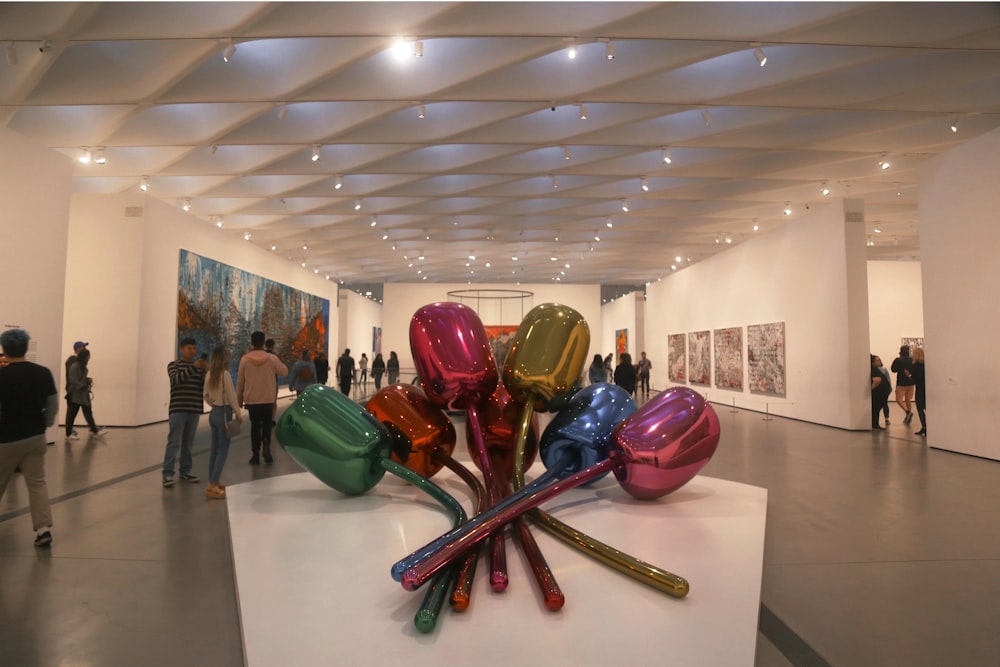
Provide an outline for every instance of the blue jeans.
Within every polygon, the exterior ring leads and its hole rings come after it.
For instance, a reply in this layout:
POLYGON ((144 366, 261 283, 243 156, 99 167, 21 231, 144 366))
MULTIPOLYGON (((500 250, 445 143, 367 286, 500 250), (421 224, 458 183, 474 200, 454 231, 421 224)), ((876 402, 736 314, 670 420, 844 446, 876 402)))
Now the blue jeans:
POLYGON ((165 479, 174 477, 174 463, 179 447, 180 451, 180 475, 190 474, 192 466, 192 444, 197 429, 200 413, 192 412, 171 412, 168 419, 169 429, 163 467, 163 475, 165 479))
POLYGON ((209 415, 209 422, 211 429, 211 446, 208 478, 210 483, 216 484, 220 482, 221 473, 228 456, 230 441, 226 429, 226 424, 232 417, 232 408, 228 406, 213 406, 209 415))

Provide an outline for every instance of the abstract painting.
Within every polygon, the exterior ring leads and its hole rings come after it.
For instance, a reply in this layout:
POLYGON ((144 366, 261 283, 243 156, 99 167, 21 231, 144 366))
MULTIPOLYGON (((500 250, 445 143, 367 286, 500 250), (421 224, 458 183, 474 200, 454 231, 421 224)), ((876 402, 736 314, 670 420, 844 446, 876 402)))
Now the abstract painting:
POLYGON ((715 361, 715 386, 724 389, 743 390, 742 326, 733 328, 715 329, 713 338, 715 361))
POLYGON ((688 334, 689 380, 691 384, 710 385, 711 381, 711 331, 692 332, 688 334))
POLYGON ((686 333, 668 335, 668 378, 670 382, 685 383, 687 379, 686 358, 686 333))
POLYGON ((772 395, 782 397, 786 396, 785 351, 785 322, 778 322, 758 325, 748 325, 747 330, 747 347, 749 386, 751 393, 772 395))
POLYGON ((621 355, 628 351, 628 329, 620 329, 615 331, 615 341, 616 365, 621 362, 621 355))
POLYGON ((206 353, 223 344, 230 353, 230 369, 235 382, 240 357, 248 349, 251 332, 260 330, 275 341, 275 354, 288 365, 300 358, 303 350, 309 350, 314 354, 327 351, 330 308, 330 301, 197 254, 181 248, 180 253, 178 291, 177 342, 189 336, 197 341, 199 353, 206 353))
POLYGON ((917 347, 924 347, 924 337, 903 337, 901 340, 901 345, 905 345, 909 346, 911 351, 917 347))

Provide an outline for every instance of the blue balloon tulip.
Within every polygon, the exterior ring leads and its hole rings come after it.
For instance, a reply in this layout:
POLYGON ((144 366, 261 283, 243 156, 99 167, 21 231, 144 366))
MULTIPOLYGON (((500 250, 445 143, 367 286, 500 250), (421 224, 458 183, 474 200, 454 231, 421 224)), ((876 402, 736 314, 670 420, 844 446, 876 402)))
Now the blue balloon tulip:
POLYGON ((547 469, 557 464, 567 452, 573 454, 572 463, 559 474, 561 478, 578 472, 608 458, 610 437, 613 428, 637 410, 636 403, 626 391, 616 385, 607 383, 597 383, 580 390, 571 398, 566 406, 554 417, 545 430, 540 441, 540 455, 547 469))

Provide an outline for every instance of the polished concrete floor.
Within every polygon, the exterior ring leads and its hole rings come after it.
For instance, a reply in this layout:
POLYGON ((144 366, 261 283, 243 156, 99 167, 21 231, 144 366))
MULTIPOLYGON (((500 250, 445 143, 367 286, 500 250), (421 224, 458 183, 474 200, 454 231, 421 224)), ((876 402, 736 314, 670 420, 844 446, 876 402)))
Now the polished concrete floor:
MULTIPOLYGON (((723 428, 722 444, 704 474, 766 487, 769 497, 757 666, 1000 665, 1000 536, 995 508, 1000 507, 1000 463, 930 449, 903 424, 897 407, 887 433, 849 432, 778 418, 766 422, 761 414, 717 405, 723 428)), ((159 472, 167 426, 159 424, 135 429, 114 429, 104 438, 56 444, 48 449, 47 475, 55 525, 52 550, 34 549, 23 482, 14 479, 0 505, 0 666, 51 666, 150 667, 202 664, 224 667, 244 665, 224 502, 204 499, 204 482, 162 489, 159 472)), ((236 438, 223 479, 228 484, 299 471, 299 467, 278 449, 273 466, 250 467, 248 436, 236 438)), ((207 418, 203 418, 196 441, 195 472, 204 477, 208 461, 207 418)), ((331 641, 351 641, 331 628, 331 641)), ((274 624, 295 623, 294 618, 274 617, 274 624)), ((667 655, 650 664, 671 664, 667 655)))

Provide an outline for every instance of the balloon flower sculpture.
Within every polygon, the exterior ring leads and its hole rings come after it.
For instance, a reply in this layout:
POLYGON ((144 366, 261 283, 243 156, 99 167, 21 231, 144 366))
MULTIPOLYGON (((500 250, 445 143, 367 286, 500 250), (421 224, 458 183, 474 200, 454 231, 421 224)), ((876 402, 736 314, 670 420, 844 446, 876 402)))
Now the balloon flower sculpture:
POLYGON ((565 598, 523 519, 522 514, 563 542, 630 577, 679 599, 689 593, 686 579, 635 558, 578 531, 537 508, 561 492, 613 474, 626 493, 640 499, 656 499, 679 488, 692 479, 711 458, 719 442, 719 421, 713 409, 696 393, 684 387, 665 390, 638 409, 630 396, 614 385, 599 383, 581 390, 576 387, 589 351, 590 330, 579 312, 560 304, 541 304, 530 311, 515 334, 500 374, 480 318, 468 307, 455 303, 433 303, 418 310, 411 320, 410 343, 421 386, 393 385, 379 392, 362 408, 340 393, 318 385, 307 389, 280 418, 276 436, 292 458, 326 484, 346 494, 366 493, 388 470, 428 493, 453 515, 454 528, 391 566, 391 575, 409 591, 430 584, 414 623, 423 633, 432 631, 449 590, 454 611, 467 609, 480 544, 490 540, 490 586, 500 592, 507 586, 504 545, 506 525, 511 523, 549 611, 563 607, 565 598), (468 519, 460 503, 429 479, 446 466, 468 484, 476 501, 475 517, 468 519), (456 432, 445 410, 465 412, 469 446, 484 482, 452 458, 456 432), (546 471, 528 484, 524 475, 533 458, 537 441, 546 471), (539 440, 535 412, 556 413, 539 440))

